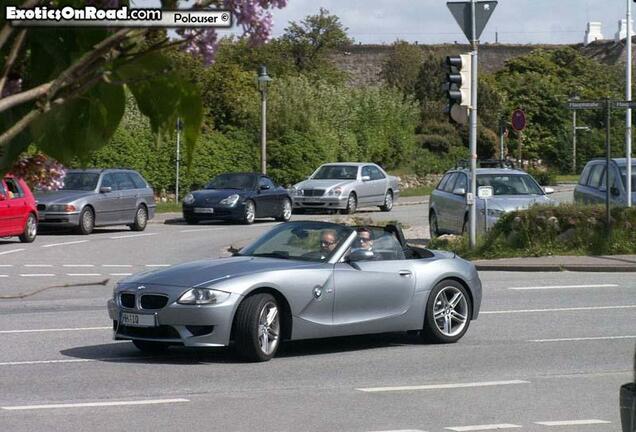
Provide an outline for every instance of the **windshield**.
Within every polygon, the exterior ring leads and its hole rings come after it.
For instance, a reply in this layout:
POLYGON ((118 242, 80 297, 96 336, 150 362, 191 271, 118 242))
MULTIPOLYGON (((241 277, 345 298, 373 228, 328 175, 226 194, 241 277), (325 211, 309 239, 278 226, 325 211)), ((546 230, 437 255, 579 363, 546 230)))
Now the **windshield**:
POLYGON ((68 172, 63 180, 65 185, 60 189, 65 190, 91 191, 96 189, 99 178, 99 173, 68 172))
POLYGON ((494 195, 544 195, 543 191, 532 177, 526 174, 511 175, 509 174, 486 174, 477 176, 477 186, 493 186, 494 195))
POLYGON ((250 174, 222 174, 212 179, 205 187, 205 189, 226 189, 249 190, 255 188, 255 176, 250 174))
POLYGON ((327 261, 352 232, 352 228, 334 224, 319 222, 299 222, 282 224, 267 233, 252 244, 241 250, 240 255, 249 256, 321 262, 327 261))
MULTIPOLYGON (((631 186, 632 192, 636 192, 636 164, 632 166, 631 179, 631 186)), ((622 167, 621 170, 621 175, 624 187, 626 188, 627 186, 627 167, 622 167)))
POLYGON ((358 166, 329 165, 321 166, 312 178, 312 179, 321 180, 339 179, 346 180, 354 180, 357 178, 358 166))

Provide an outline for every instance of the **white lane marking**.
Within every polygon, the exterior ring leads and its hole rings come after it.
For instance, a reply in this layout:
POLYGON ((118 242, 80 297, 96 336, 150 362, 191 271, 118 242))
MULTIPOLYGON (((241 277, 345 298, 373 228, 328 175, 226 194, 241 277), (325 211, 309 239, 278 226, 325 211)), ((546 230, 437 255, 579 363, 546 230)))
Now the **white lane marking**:
POLYGON ((13 250, 12 250, 0 252, 0 255, 6 255, 23 251, 26 249, 15 249, 13 250))
POLYGON ((129 268, 133 267, 132 265, 128 265, 110 264, 103 264, 102 267, 107 268, 129 268))
POLYGON ((109 273, 110 276, 130 276, 133 274, 131 273, 109 273))
POLYGON ((68 268, 90 268, 95 266, 92 264, 64 264, 63 267, 68 268))
POLYGON ((6 268, 13 267, 13 265, 11 264, 0 264, 0 268, 6 268))
POLYGON ((57 243, 49 244, 41 246, 43 248, 47 248, 61 246, 72 245, 84 243, 88 242, 90 240, 80 240, 78 241, 73 241, 69 242, 57 243))
POLYGON ((555 342, 578 341, 583 341, 606 340, 630 339, 636 339, 636 335, 626 335, 624 336, 616 336, 594 337, 567 338, 551 339, 541 339, 529 340, 529 342, 555 342))
POLYGON ((600 288, 619 287, 619 284, 594 284, 592 285, 566 285, 544 286, 522 287, 515 287, 507 288, 510 290, 541 290, 564 289, 589 288, 600 288))
POLYGON ((21 277, 53 277, 56 275, 54 274, 47 274, 42 273, 40 274, 20 274, 21 277))
POLYGON ((32 329, 10 330, 4 330, 0 331, 0 334, 6 334, 29 333, 52 332, 60 332, 81 331, 104 330, 112 330, 112 327, 109 326, 105 327, 92 327, 70 328, 60 328, 38 329, 32 329))
POLYGON ((517 380, 510 380, 508 381, 476 382, 470 383, 439 384, 414 386, 381 387, 369 388, 357 388, 357 390, 365 392, 380 392, 403 391, 421 390, 444 389, 479 387, 524 384, 529 384, 529 381, 517 380))
POLYGON ((24 361, 4 362, 0 362, 0 366, 7 366, 28 365, 51 364, 64 363, 72 363, 89 362, 93 362, 98 361, 95 359, 65 359, 61 360, 52 360, 30 361, 24 361))
POLYGON ((1 276, 0 274, 0 278, 7 278, 10 276, 6 275, 2 274, 1 276))
POLYGON ((121 239, 134 238, 150 236, 154 236, 158 234, 159 233, 145 233, 143 234, 127 235, 123 235, 108 237, 111 239, 121 239))
POLYGON ((65 275, 75 277, 101 276, 101 274, 97 273, 68 273, 65 275))
POLYGON ((25 264, 24 267, 29 268, 49 268, 53 267, 53 265, 47 264, 25 264))
POLYGON ((145 267, 153 268, 156 267, 170 267, 170 265, 168 264, 148 264, 150 265, 145 265, 145 267))
POLYGON ((627 309, 636 308, 636 305, 622 305, 618 306, 598 306, 582 307, 564 308, 542 309, 513 310, 495 311, 481 311, 480 314, 503 314, 526 313, 556 312, 571 311, 601 310, 614 309, 627 309))
POLYGON ((604 424, 609 424, 612 422, 603 420, 595 419, 589 419, 585 420, 581 420, 559 421, 553 421, 535 422, 535 424, 547 426, 562 426, 581 425, 604 424))
POLYGON ((374 432, 426 432, 421 430, 407 429, 409 430, 394 430, 376 431, 371 431, 374 432))
POLYGON ((468 426, 446 427, 445 429, 459 432, 472 431, 498 430, 504 429, 521 428, 523 427, 521 425, 509 424, 492 424, 488 425, 474 425, 468 426))
POLYGON ((92 407, 108 407, 119 406, 142 405, 165 404, 190 402, 190 399, 179 398, 175 399, 163 399, 127 401, 116 401, 102 402, 80 403, 58 404, 36 405, 12 406, 6 406, 0 407, 4 410, 26 410, 49 409, 79 408, 92 407))
POLYGON ((216 231, 224 229, 222 228, 210 228, 206 229, 191 229, 178 231, 181 233, 195 233, 199 232, 216 231))

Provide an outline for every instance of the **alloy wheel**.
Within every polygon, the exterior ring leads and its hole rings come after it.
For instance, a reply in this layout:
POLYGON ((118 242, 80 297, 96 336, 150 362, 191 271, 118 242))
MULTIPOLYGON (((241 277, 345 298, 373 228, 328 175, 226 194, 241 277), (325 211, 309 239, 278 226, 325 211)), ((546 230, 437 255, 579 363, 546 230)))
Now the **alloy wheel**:
POLYGON ((279 343, 280 327, 280 323, 278 309, 275 303, 271 302, 267 302, 261 310, 259 317, 258 330, 258 340, 261 351, 266 355, 271 355, 276 349, 279 343))
POLYGON ((292 207, 290 201, 286 199, 284 202, 283 207, 283 220, 287 221, 291 219, 292 213, 292 207))
POLYGON ((386 195, 385 200, 385 205, 384 205, 387 210, 391 210, 393 206, 393 197, 391 193, 389 191, 386 195))
POLYGON ((250 201, 246 202, 245 217, 246 222, 250 224, 254 222, 255 218, 255 209, 254 204, 250 201))
POLYGON ((37 223, 35 218, 32 215, 28 217, 26 230, 28 238, 31 239, 35 238, 37 234, 37 223))
POLYGON ((439 291, 435 299, 433 307, 433 316, 436 326, 442 334, 448 337, 456 336, 462 332, 468 321, 468 303, 463 293, 456 287, 452 286, 448 286, 439 291))

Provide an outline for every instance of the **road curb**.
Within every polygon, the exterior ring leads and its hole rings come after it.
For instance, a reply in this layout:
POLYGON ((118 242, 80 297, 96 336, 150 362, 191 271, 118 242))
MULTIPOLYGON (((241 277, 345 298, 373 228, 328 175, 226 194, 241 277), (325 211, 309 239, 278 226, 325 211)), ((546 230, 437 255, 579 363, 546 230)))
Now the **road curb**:
POLYGON ((480 263, 474 263, 477 270, 482 271, 520 272, 563 272, 567 271, 574 272, 597 272, 620 273, 629 273, 636 272, 636 266, 599 266, 577 265, 504 265, 480 263))

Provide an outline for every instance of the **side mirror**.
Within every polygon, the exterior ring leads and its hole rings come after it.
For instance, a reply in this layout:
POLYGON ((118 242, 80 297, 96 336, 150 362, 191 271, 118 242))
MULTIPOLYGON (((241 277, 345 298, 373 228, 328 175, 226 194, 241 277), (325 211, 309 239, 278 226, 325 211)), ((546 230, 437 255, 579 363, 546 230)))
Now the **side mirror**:
POLYGON ((620 191, 616 186, 612 186, 610 190, 611 195, 616 197, 619 196, 620 196, 620 191))
POLYGON ((543 188, 546 195, 547 194, 553 194, 555 192, 554 188, 549 187, 545 187, 543 188))
POLYGON ((351 262, 366 261, 372 259, 374 255, 373 252, 367 250, 361 249, 352 249, 347 259, 347 262, 351 262))
POLYGON ((101 187, 100 189, 100 193, 108 193, 112 192, 112 187, 101 187))
POLYGON ((370 181, 371 179, 371 177, 369 176, 362 176, 361 180, 364 182, 370 181))
POLYGON ((465 188, 457 188, 453 190, 453 194, 463 196, 467 193, 466 192, 465 188))
POLYGON ((268 185, 261 185, 259 188, 259 190, 269 190, 270 188, 270 186, 268 185))

